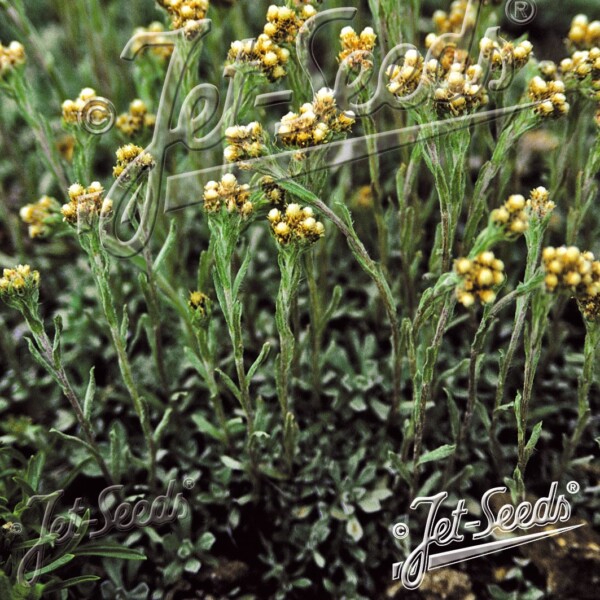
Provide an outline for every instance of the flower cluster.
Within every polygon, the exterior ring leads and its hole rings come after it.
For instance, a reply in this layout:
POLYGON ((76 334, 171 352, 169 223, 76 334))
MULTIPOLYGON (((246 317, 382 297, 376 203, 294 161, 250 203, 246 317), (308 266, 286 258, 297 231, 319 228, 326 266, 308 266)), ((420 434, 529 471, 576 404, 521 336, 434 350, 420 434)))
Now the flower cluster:
POLYGON ((304 148, 327 143, 333 134, 349 131, 356 120, 352 111, 344 112, 338 110, 333 91, 324 87, 315 94, 312 103, 306 103, 300 107, 299 113, 290 112, 283 117, 278 128, 277 134, 282 143, 287 146, 304 148))
POLYGON ((266 153, 265 136, 263 128, 261 124, 255 121, 245 125, 228 127, 225 132, 226 139, 229 144, 224 151, 224 158, 229 162, 233 162, 260 157, 266 153))
POLYGON ((539 186, 530 192, 529 198, 527 201, 527 208, 530 214, 535 215, 537 218, 542 219, 546 217, 549 213, 553 211, 556 206, 554 202, 550 200, 548 191, 545 187, 539 186))
POLYGON ((541 76, 545 81, 550 81, 558 79, 558 67, 554 61, 550 60, 544 60, 539 62, 537 66, 541 76))
POLYGON ((276 184, 273 178, 269 176, 264 176, 261 181, 261 188, 266 199, 273 205, 281 206, 284 204, 286 196, 283 188, 276 184))
POLYGON ((466 67, 461 63, 454 63, 440 82, 434 93, 434 101, 437 112, 441 114, 450 114, 454 116, 459 116, 471 112, 488 103, 489 99, 486 91, 482 83, 483 79, 483 69, 476 64, 466 67))
POLYGON ((340 34, 342 49, 338 56, 338 61, 341 63, 347 59, 347 64, 352 68, 362 67, 370 70, 373 66, 371 55, 375 47, 377 37, 374 31, 371 27, 367 27, 358 35, 352 27, 348 26, 343 28, 340 34))
POLYGON ((600 21, 597 20, 590 22, 586 15, 580 14, 573 18, 568 36, 569 41, 576 49, 589 49, 600 44, 600 21))
POLYGON ((192 320, 195 325, 199 327, 203 327, 207 325, 211 312, 211 302, 208 296, 202 292, 197 290, 189 292, 188 304, 192 316, 192 320))
POLYGON ((586 319, 596 321, 600 319, 600 261, 595 259, 594 253, 588 252, 582 252, 575 246, 567 247, 563 246, 558 248, 550 247, 544 248, 542 256, 543 266, 546 273, 545 280, 546 289, 550 292, 565 292, 576 298, 583 314, 586 319))
POLYGON ((286 75, 285 66, 289 59, 290 55, 290 51, 277 45, 267 34, 260 34, 256 40, 234 41, 231 45, 228 56, 228 60, 252 64, 259 68, 267 77, 271 81, 276 81, 286 75))
POLYGON ((12 41, 5 47, 0 42, 0 79, 17 67, 23 65, 26 60, 25 50, 22 44, 16 41, 12 41))
POLYGON ((449 43, 441 37, 441 34, 450 33, 458 34, 464 29, 471 32, 476 23, 477 10, 474 4, 472 4, 467 14, 468 4, 468 0, 455 0, 451 6, 449 14, 441 10, 436 11, 433 16, 433 21, 435 32, 429 33, 425 39, 425 45, 431 52, 433 57, 440 60, 445 71, 449 69, 452 63, 456 62, 465 63, 468 53, 465 49, 458 49, 454 43, 449 43))
POLYGON ((510 42, 505 42, 502 46, 497 42, 489 38, 485 37, 480 40, 480 49, 484 58, 490 61, 493 67, 501 67, 504 65, 518 69, 523 68, 529 60, 534 46, 527 40, 523 41, 516 45, 510 42))
POLYGON ((244 217, 251 215, 254 209, 252 202, 249 200, 250 194, 248 184, 239 185, 237 179, 233 174, 229 173, 224 175, 220 182, 210 181, 205 185, 203 198, 205 211, 209 213, 215 213, 220 211, 223 205, 229 213, 237 212, 244 217))
POLYGON ((506 229, 509 234, 519 235, 525 232, 529 226, 529 218, 526 210, 526 200, 522 195, 517 194, 510 196, 503 206, 492 211, 491 216, 491 220, 496 224, 506 229))
POLYGON ((126 137, 133 137, 137 135, 144 129, 152 129, 156 121, 156 116, 150 113, 145 103, 141 99, 136 99, 130 103, 129 112, 120 114, 116 121, 116 126, 126 137))
POLYGON ((298 31, 306 21, 317 13, 316 9, 310 4, 305 4, 298 11, 286 6, 279 6, 273 5, 269 6, 266 17, 267 21, 264 27, 264 34, 266 35, 276 43, 291 43, 295 41, 298 31))
POLYGON ((54 215, 60 212, 60 206, 57 200, 44 194, 37 202, 26 205, 21 208, 19 214, 23 222, 30 226, 28 228, 29 236, 32 238, 45 235, 49 232, 49 228, 47 220, 54 215))
POLYGON ((594 82, 600 80, 600 47, 594 47, 589 50, 585 50, 575 51, 570 58, 566 58, 560 62, 561 71, 566 78, 574 77, 582 82, 589 74, 594 82))
POLYGON ((62 115, 64 120, 67 124, 76 125, 81 121, 84 111, 90 102, 97 98, 96 91, 92 88, 87 87, 87 88, 82 89, 78 97, 74 100, 65 100, 62 104, 62 115))
MULTIPOLYGON (((165 36, 157 35, 153 37, 153 41, 150 46, 149 51, 160 60, 165 60, 169 59, 173 52, 173 44, 168 42, 168 38, 165 36)), ((151 23, 148 27, 139 27, 134 30, 134 34, 150 33, 157 34, 164 33, 165 31, 163 24, 157 21, 151 23)), ((134 52, 138 52, 141 48, 140 44, 139 45, 134 46, 134 52)))
MULTIPOLYGON (((462 27, 465 19, 469 2, 466 0, 454 0, 451 5, 449 14, 442 10, 435 10, 432 18, 436 34, 451 33, 460 33, 462 27)), ((476 15, 472 6, 467 22, 467 27, 473 27, 475 24, 475 19, 476 15)))
POLYGON ((209 6, 209 0, 158 0, 158 3, 165 8, 171 17, 173 29, 188 28, 193 26, 194 21, 205 19, 209 6))
POLYGON ((473 259, 461 258, 455 261, 454 267, 455 271, 460 277, 462 281, 456 292, 457 299, 464 306, 468 308, 474 304, 477 298, 484 304, 488 304, 494 302, 496 298, 496 293, 493 288, 503 283, 505 279, 503 262, 495 257, 492 251, 484 251, 473 259))
POLYGON ((600 293, 600 281, 594 277, 594 255, 590 252, 582 252, 575 246, 563 246, 558 248, 547 247, 543 250, 542 259, 545 272, 545 282, 547 290, 551 292, 560 291, 567 291, 577 296, 583 294, 594 296, 600 293))
POLYGON ((130 179, 133 170, 137 173, 154 168, 156 163, 153 157, 150 153, 146 152, 139 146, 132 144, 128 144, 121 147, 116 151, 117 163, 113 168, 113 176, 118 179, 126 170, 125 179, 130 179), (131 168, 130 165, 136 165, 131 168))
POLYGON ((70 224, 74 224, 80 222, 89 223, 98 216, 106 217, 112 212, 112 202, 109 198, 104 199, 104 189, 99 182, 93 182, 86 188, 78 183, 71 185, 68 191, 70 200, 68 204, 63 205, 61 211, 64 221, 70 224))
POLYGON ((584 317, 589 321, 600 322, 600 290, 600 264, 599 259, 592 262, 592 278, 595 283, 591 290, 597 293, 585 293, 580 295, 577 299, 580 309, 584 317))
POLYGON ((388 67, 386 74, 390 81, 387 85, 387 89, 393 94, 398 97, 402 97, 413 93, 417 88, 423 76, 425 70, 425 76, 429 82, 433 82, 440 73, 440 64, 437 59, 432 59, 425 65, 424 60, 417 50, 411 49, 406 52, 402 66, 394 64, 388 67))
POLYGON ((557 118, 568 114, 570 106, 566 99, 564 82, 558 80, 545 82, 541 77, 537 76, 532 79, 529 85, 528 92, 529 96, 532 101, 537 103, 534 108, 534 112, 544 118, 557 118))
POLYGON ((0 298, 7 300, 17 296, 21 297, 37 291, 39 287, 40 276, 38 271, 32 271, 29 265, 19 265, 14 269, 3 269, 3 278, 0 278, 0 298))
POLYGON ((277 242, 282 245, 286 245, 293 242, 308 244, 312 244, 325 235, 325 230, 323 224, 315 219, 313 210, 309 207, 302 208, 297 204, 293 203, 288 205, 283 212, 276 208, 271 209, 268 215, 268 219, 271 224, 271 228, 277 242))

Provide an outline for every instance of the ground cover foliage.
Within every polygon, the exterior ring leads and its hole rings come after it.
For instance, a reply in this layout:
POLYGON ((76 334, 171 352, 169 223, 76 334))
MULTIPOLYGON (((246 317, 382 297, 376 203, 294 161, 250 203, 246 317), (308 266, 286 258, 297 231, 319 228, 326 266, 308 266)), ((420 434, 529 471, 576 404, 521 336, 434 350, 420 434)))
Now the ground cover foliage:
POLYGON ((592 598, 598 562, 598 345, 600 341, 600 260, 597 175, 600 161, 600 16, 596 2, 538 2, 535 20, 519 24, 506 2, 393 0, 298 2, 235 1, 0 0, 0 265, 0 357, 0 598, 592 598), (583 527, 536 550, 513 550, 454 566, 427 577, 421 589, 410 593, 392 581, 392 564, 404 559, 421 540, 427 511, 409 509, 413 498, 448 491, 447 508, 464 498, 471 515, 482 515, 478 500, 490 487, 507 486, 506 502, 543 496, 553 483, 578 482, 581 491, 568 497, 583 527), (148 501, 142 520, 95 537, 103 522, 98 497, 110 485, 120 485, 107 501, 107 512, 124 502, 148 501), (44 530, 45 495, 58 493, 52 516, 64 516, 72 529, 44 530), (161 493, 176 498, 174 517, 151 515, 149 505, 161 493), (345 7, 315 32, 312 46, 297 44, 323 12, 345 7), (131 43, 134 61, 119 56, 139 27, 152 37, 131 43), (293 94, 270 105, 255 101, 262 95, 287 89, 293 94), (184 123, 172 146, 155 133, 184 123), (377 134, 408 128, 411 137, 376 139, 377 134), (392 532, 397 522, 408 523, 411 535, 399 540, 392 532), (220 97, 214 114, 207 117, 215 93, 199 85, 210 82, 220 97), (216 135, 198 151, 198 138, 216 135), (45 552, 37 567, 31 549, 45 552), (215 165, 210 174, 183 176, 215 165), (137 231, 142 244, 125 246, 137 231), (79 497, 83 509, 68 513, 79 497))

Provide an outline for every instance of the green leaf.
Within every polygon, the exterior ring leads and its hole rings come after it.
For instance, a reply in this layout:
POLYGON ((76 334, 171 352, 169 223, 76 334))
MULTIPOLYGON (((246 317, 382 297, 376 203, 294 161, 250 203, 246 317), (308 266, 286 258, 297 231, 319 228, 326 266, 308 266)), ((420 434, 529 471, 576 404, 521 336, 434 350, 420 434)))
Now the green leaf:
POLYGON ((419 461, 419 465, 429 462, 439 461, 444 459, 450 456, 455 453, 456 447, 455 443, 450 445, 444 445, 434 450, 427 452, 420 457, 419 461))
POLYGON ((81 439, 64 433, 53 428, 50 428, 49 432, 57 435, 64 440, 73 443, 80 445, 87 449, 94 458, 95 454, 92 448, 88 443, 81 439))
POLYGON ((117 544, 104 543, 106 544, 88 544, 84 546, 80 546, 77 551, 77 557, 84 556, 97 556, 127 560, 145 560, 147 558, 143 552, 117 544))
POLYGON ((259 355, 252 365, 248 371, 246 378, 247 384, 250 384, 257 370, 267 358, 271 348, 270 342, 265 342, 259 355))
POLYGON ((406 462, 402 461, 401 457, 389 450, 388 454, 388 458, 391 462, 392 466, 400 476, 407 484, 412 485, 412 461, 406 462))
POLYGON ((25 574, 25 579, 29 580, 35 577, 52 572, 64 565, 68 563, 75 558, 75 554, 65 554, 49 564, 45 566, 25 574))
POLYGON ((366 494, 358 503, 359 507, 366 513, 374 513, 380 511, 382 507, 380 502, 393 495, 392 491, 387 489, 382 489, 378 490, 374 490, 371 492, 366 494))
POLYGON ((162 438, 167 429, 170 422, 170 419, 173 413, 173 408, 169 407, 165 412, 161 420, 157 426, 154 432, 153 436, 155 441, 158 446, 162 438))
POLYGON ((246 251, 241 265, 236 276, 233 284, 232 293, 233 298, 237 298, 239 294, 240 289, 245 277, 252 257, 252 253, 250 251, 246 251))
POLYGON ((456 441, 460 427, 460 420, 458 408, 451 392, 448 388, 444 388, 444 392, 446 393, 448 407, 450 419, 450 423, 453 437, 456 441))
POLYGON ((209 250, 203 250, 200 255, 199 261, 198 272, 198 282, 197 289, 202 290, 206 288, 210 280, 210 272, 212 261, 212 251, 211 253, 212 236, 209 242, 209 250))
POLYGON ((238 387, 228 375, 224 372, 219 369, 215 369, 216 373, 218 373, 223 380, 226 386, 229 390, 240 403, 243 404, 242 395, 238 387))
POLYGON ((68 543, 64 550, 65 553, 73 553, 80 544, 84 540, 90 525, 90 509, 86 509, 76 530, 74 535, 68 543))
POLYGON ((45 454, 41 451, 30 458, 24 477, 25 481, 31 486, 31 488, 37 492, 39 484, 46 460, 45 454))
POLYGON ((528 462, 534 450, 542 432, 542 428, 543 422, 541 421, 534 426, 533 430, 529 440, 526 445, 525 450, 526 462, 528 462))
POLYGON ((271 467, 267 465, 260 465, 259 468, 260 472, 264 474, 273 479, 284 481, 288 480, 289 476, 275 468, 276 467, 271 467))
POLYGON ((222 463, 227 467, 232 470, 244 470, 244 465, 240 462, 228 456, 224 455, 220 457, 222 463))
POLYGON ((92 366, 89 373, 89 380, 84 399, 84 403, 83 410, 85 418, 88 419, 91 417, 95 395, 96 388, 95 377, 95 366, 92 366))
POLYGON ((55 592, 72 587, 85 583, 98 581, 102 578, 92 575, 84 575, 82 576, 75 577, 63 581, 59 581, 46 584, 44 588, 44 593, 50 593, 55 592))
POLYGON ((127 447, 127 433, 124 427, 120 421, 114 421, 109 434, 110 444, 110 463, 111 471, 116 480, 119 481, 124 471, 124 461, 126 457, 127 447))
POLYGON ((356 517, 353 517, 347 521, 346 526, 346 533, 356 542, 360 541, 363 536, 363 531, 362 527, 360 523, 356 517))
POLYGON ((61 335, 63 330, 63 326, 62 317, 58 314, 54 319, 55 333, 53 343, 53 348, 52 352, 54 367, 59 368, 61 361, 61 335))
POLYGON ((209 551, 215 543, 216 539, 214 535, 210 532, 204 532, 196 543, 195 547, 198 552, 202 552, 209 551))
POLYGON ((322 318, 322 325, 326 324, 331 318, 339 306, 343 293, 342 286, 336 285, 333 291, 332 297, 326 309, 322 318))
POLYGON ((156 274, 160 271, 168 256, 175 246, 177 239, 177 224, 175 219, 172 219, 170 225, 168 234, 164 244, 154 262, 152 269, 156 274))
POLYGON ((194 557, 190 557, 186 562, 184 566, 184 571, 191 573, 198 573, 202 565, 201 561, 194 557))
POLYGON ((32 496, 36 495, 36 490, 34 490, 26 480, 19 476, 16 476, 11 479, 20 486, 24 494, 28 496, 32 496))
POLYGON ((223 442, 225 438, 222 432, 218 428, 213 425, 202 415, 198 413, 191 416, 194 423, 197 427, 200 432, 204 434, 208 435, 213 438, 220 442, 223 442))
POLYGON ((121 339, 126 341, 129 327, 129 319, 127 307, 127 303, 123 307, 123 316, 120 328, 120 335, 121 339))
POLYGON ((202 379, 206 381, 207 377, 207 373, 204 365, 202 361, 193 350, 188 346, 184 346, 184 354, 189 363, 194 367, 202 379))
POLYGON ((291 464, 296 453, 298 439, 300 431, 294 415, 290 411, 285 415, 283 438, 283 443, 287 460, 291 464))
POLYGON ((31 339, 32 338, 26 338, 28 346, 29 352, 40 366, 45 370, 51 373, 51 374, 56 381, 56 374, 53 372, 48 363, 42 356, 31 339))

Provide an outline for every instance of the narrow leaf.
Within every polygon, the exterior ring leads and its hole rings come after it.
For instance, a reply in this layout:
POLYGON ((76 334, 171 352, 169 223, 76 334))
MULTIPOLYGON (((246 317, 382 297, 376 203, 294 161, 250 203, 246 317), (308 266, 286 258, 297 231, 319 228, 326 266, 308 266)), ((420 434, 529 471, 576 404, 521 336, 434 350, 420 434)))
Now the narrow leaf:
POLYGON ((157 426, 154 432, 154 439, 157 444, 160 444, 162 437, 166 431, 170 421, 173 412, 173 408, 169 407, 165 412, 161 420, 157 426))
POLYGON ((454 453, 456 449, 456 444, 450 445, 444 445, 436 449, 426 453, 422 455, 419 461, 419 464, 423 464, 429 462, 438 461, 448 457, 454 453))
POLYGON ((168 235, 160 251, 153 264, 153 270, 155 273, 159 272, 165 261, 168 256, 175 246, 177 239, 177 225, 175 219, 173 219, 170 224, 168 235))
POLYGON ((91 417, 95 395, 96 388, 95 377, 95 366, 92 366, 90 370, 89 376, 89 380, 85 395, 83 409, 85 418, 88 419, 91 417))
POLYGON ((53 350, 52 352, 54 365, 57 369, 60 365, 61 361, 61 336, 63 329, 63 324, 61 316, 57 315, 54 319, 55 332, 53 344, 53 350))
POLYGON ((34 577, 38 577, 41 575, 52 572, 71 561, 76 556, 72 554, 65 554, 49 564, 45 566, 25 574, 25 579, 28 580, 34 577))
POLYGON ((248 371, 246 378, 247 384, 250 384, 254 375, 258 369, 267 358, 271 347, 269 342, 265 342, 259 355, 248 371))
POLYGON ((242 403, 242 396, 240 391, 238 387, 228 375, 219 369, 216 369, 216 371, 220 376, 223 380, 226 386, 239 402, 242 403))

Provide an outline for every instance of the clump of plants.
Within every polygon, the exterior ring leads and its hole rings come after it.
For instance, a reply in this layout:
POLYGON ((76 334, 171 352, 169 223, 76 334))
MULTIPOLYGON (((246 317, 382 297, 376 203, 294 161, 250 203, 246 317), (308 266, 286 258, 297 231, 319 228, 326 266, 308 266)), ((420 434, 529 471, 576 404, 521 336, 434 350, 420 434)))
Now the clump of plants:
MULTIPOLYGON (((561 61, 542 60, 553 50, 522 27, 511 27, 501 2, 455 0, 442 11, 423 1, 279 2, 140 0, 125 12, 120 2, 0 1, 0 138, 4 152, 0 173, 1 300, 0 457, 0 598, 403 598, 392 584, 390 568, 417 544, 428 515, 408 509, 415 498, 444 491, 475 506, 484 491, 505 484, 514 503, 546 492, 550 483, 576 480, 585 491, 571 499, 577 516, 597 526, 597 366, 600 340, 600 226, 597 210, 600 157, 600 27, 591 14, 555 26, 564 43, 561 61), (410 519, 411 535, 395 538, 391 527, 410 519), (169 518, 150 507, 160 494, 169 518), (101 524, 112 514, 113 526, 94 539, 101 524)), ((543 598, 548 588, 544 568, 513 553, 466 564, 464 575, 478 598, 543 598)))

